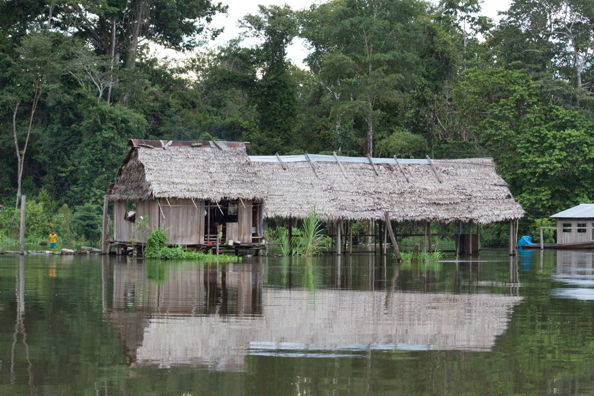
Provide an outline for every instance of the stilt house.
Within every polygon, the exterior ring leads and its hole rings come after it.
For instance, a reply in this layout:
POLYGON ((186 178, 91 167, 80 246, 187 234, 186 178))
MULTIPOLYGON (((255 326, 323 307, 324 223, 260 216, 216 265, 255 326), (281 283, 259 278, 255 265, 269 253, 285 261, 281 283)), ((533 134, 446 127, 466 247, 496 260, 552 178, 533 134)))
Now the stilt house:
POLYGON ((557 244, 568 244, 585 243, 594 241, 594 204, 580 204, 550 216, 556 220, 557 244))
MULTIPOLYGON (((247 245, 261 244, 266 218, 304 219, 313 208, 321 220, 334 223, 339 233, 343 222, 358 220, 384 220, 387 213, 392 221, 401 221, 485 224, 499 222, 511 222, 510 245, 515 247, 517 221, 524 215, 523 209, 513 198, 504 180, 496 173, 493 161, 488 158, 446 160, 349 157, 333 155, 247 156, 245 142, 198 142, 130 140, 131 148, 106 196, 106 202, 113 201, 113 219, 115 234, 108 239, 121 242, 144 242, 149 231, 159 226, 168 232, 170 243, 199 246, 211 244, 219 232, 223 233, 222 241, 247 245)), ((478 238, 470 234, 470 246, 476 246, 478 238)), ((105 208, 104 219, 108 212, 105 208)))
POLYGON ((113 240, 121 242, 145 242, 148 234, 158 226, 167 231, 170 244, 193 246, 213 244, 222 232, 221 242, 251 244, 260 242, 262 218, 261 206, 264 195, 264 191, 246 153, 245 142, 198 142, 139 140, 130 140, 131 149, 119 169, 115 182, 110 188, 106 198, 113 203, 113 240))

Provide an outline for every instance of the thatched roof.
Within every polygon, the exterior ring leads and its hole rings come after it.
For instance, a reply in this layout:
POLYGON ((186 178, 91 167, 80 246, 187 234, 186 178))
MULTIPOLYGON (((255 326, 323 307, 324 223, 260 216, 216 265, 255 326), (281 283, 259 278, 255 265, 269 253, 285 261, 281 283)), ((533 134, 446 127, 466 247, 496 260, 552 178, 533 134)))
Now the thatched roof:
POLYGON ((494 162, 488 158, 479 158, 455 160, 406 160, 318 155, 268 156, 247 156, 245 142, 193 142, 146 140, 130 140, 131 149, 120 168, 114 184, 108 193, 110 200, 137 200, 155 198, 191 198, 217 201, 223 199, 258 199, 264 202, 264 213, 268 218, 305 218, 313 207, 322 220, 352 220, 383 219, 385 211, 395 220, 406 221, 474 222, 484 224, 521 218, 524 213, 521 207, 513 198, 504 180, 496 174, 494 162))
POLYGON ((115 182, 111 187, 107 197, 111 200, 138 200, 154 198, 184 198, 205 199, 217 201, 224 199, 262 199, 264 191, 259 185, 257 176, 246 153, 246 142, 201 142, 142 140, 130 140, 131 149, 119 169, 115 182))
POLYGON ((387 210, 392 219, 400 221, 435 221, 446 222, 457 221, 474 222, 484 224, 521 218, 524 212, 520 205, 514 200, 504 180, 496 173, 494 162, 489 158, 480 158, 449 160, 416 159, 412 160, 376 158, 363 158, 320 155, 299 156, 251 156, 251 161, 268 190, 264 211, 268 217, 286 217, 304 218, 313 207, 323 220, 346 219, 356 220, 371 219, 382 219, 387 210))

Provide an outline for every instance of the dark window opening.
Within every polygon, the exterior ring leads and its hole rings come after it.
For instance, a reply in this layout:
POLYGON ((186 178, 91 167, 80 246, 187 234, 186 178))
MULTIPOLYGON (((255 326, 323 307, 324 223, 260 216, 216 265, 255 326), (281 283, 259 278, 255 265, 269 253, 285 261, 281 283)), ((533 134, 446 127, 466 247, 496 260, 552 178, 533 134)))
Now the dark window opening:
POLYGON ((577 226, 577 232, 580 233, 586 233, 587 229, 587 224, 583 223, 578 223, 577 226))
POLYGON ((572 232, 572 228, 573 228, 571 223, 564 223, 563 222, 562 227, 564 233, 568 233, 572 232))

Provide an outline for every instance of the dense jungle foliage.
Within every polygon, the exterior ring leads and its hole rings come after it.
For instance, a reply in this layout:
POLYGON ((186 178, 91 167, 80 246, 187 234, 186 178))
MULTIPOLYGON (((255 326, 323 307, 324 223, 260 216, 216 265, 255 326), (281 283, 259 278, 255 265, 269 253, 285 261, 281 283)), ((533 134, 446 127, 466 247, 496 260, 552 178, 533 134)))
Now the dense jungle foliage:
POLYGON ((259 46, 243 47, 241 36, 216 50, 206 46, 219 32, 209 25, 213 16, 226 8, 212 0, 169 1, 163 0, 6 0, 0 3, 0 201, 5 206, 0 216, 0 237, 11 237, 12 211, 20 193, 27 195, 40 220, 29 220, 45 235, 47 227, 66 227, 74 239, 96 240, 102 197, 127 149, 128 138, 250 140, 250 154, 339 152, 346 155, 461 157, 490 156, 528 214, 523 228, 542 223, 551 213, 594 198, 594 3, 590 0, 514 0, 498 24, 481 15, 479 0, 443 0, 431 3, 417 0, 331 0, 301 11, 282 6, 261 7, 258 13, 242 19, 243 37, 259 37, 259 46), (295 37, 305 40, 310 50, 304 70, 287 60, 287 47, 295 37), (155 57, 153 45, 194 53, 183 65, 155 57))

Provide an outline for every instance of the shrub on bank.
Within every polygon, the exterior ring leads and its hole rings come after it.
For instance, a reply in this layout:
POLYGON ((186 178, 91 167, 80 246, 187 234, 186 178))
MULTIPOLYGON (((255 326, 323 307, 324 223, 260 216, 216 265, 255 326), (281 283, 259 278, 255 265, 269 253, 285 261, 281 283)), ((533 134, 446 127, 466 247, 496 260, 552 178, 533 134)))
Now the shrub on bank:
POLYGON ((165 232, 161 228, 157 228, 148 237, 146 246, 144 250, 144 257, 149 258, 170 260, 179 259, 186 259, 198 261, 203 263, 218 262, 240 262, 242 257, 226 255, 214 255, 211 253, 206 253, 195 251, 190 251, 186 250, 180 246, 172 247, 168 247, 168 238, 165 232))

